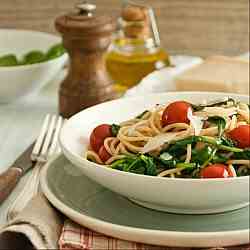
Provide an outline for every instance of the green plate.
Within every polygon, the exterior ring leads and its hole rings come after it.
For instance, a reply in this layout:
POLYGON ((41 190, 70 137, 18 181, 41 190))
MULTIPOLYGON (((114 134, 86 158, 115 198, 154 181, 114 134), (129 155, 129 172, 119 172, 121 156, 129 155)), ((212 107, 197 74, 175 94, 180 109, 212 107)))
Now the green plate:
POLYGON ((203 247, 224 246, 249 243, 249 207, 225 213, 206 215, 187 215, 173 214, 151 210, 137 205, 125 198, 103 187, 87 178, 81 171, 66 160, 62 155, 50 162, 43 170, 42 177, 42 188, 49 201, 58 209, 67 216, 78 223, 99 232, 119 238, 151 244, 174 246, 203 247))

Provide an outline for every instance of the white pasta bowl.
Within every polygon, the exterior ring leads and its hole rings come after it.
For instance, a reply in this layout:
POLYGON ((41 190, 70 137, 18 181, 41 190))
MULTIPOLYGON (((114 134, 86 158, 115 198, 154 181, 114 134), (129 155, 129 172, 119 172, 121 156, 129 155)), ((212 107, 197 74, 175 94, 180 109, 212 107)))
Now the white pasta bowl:
MULTIPOLYGON (((14 101, 19 98, 38 90, 55 77, 62 68, 68 57, 66 53, 56 58, 44 62, 28 65, 6 66, 0 66, 0 103, 6 103, 14 101)), ((0 29, 0 57, 9 54, 15 54, 19 58, 26 53, 35 50, 47 51, 52 46, 61 42, 61 38, 51 34, 41 32, 25 30, 7 29, 0 29)))
MULTIPOLYGON (((84 158, 84 153, 87 149, 89 141, 89 136, 94 127, 102 123, 118 123, 132 118, 146 109, 150 109, 156 104, 166 103, 178 100, 186 100, 195 103, 200 103, 205 100, 209 101, 226 97, 228 94, 199 92, 174 92, 170 93, 156 94, 146 96, 129 98, 125 98, 105 103, 86 109, 75 115, 67 121, 62 130, 60 136, 60 142, 63 152, 67 158, 87 176, 98 183, 115 192, 126 197, 135 202, 143 206, 154 209, 159 210, 176 213, 197 214, 225 212, 243 207, 249 205, 249 177, 243 177, 219 179, 188 179, 148 176, 119 171, 89 161, 84 158)), ((241 101, 248 102, 248 96, 237 95, 229 94, 231 97, 241 101)))

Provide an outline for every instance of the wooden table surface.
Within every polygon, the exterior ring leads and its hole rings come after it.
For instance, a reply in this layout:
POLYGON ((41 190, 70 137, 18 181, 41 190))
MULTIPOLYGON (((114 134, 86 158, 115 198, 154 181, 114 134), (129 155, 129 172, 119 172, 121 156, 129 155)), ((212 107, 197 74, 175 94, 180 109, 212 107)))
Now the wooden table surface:
MULTIPOLYGON (((163 45, 171 54, 184 54, 200 56, 205 56, 215 54, 238 55, 249 50, 249 0, 142 0, 135 0, 135 2, 146 3, 152 6, 155 10, 157 17, 161 34, 163 45)), ((63 13, 70 11, 79 0, 15 0, 0 0, 0 28, 12 28, 38 30, 55 33, 54 22, 55 17, 63 13)), ((122 0, 88 0, 91 2, 96 3, 99 11, 103 13, 119 15, 122 0)))

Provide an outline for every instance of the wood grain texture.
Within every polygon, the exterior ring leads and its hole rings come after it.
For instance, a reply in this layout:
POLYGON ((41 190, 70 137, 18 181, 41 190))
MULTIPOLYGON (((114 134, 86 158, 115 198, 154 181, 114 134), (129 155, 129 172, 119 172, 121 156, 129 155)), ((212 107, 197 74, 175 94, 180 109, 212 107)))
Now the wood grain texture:
POLYGON ((77 16, 77 19, 70 19, 63 16, 56 18, 56 28, 61 34, 63 38, 63 43, 70 56, 70 69, 68 74, 62 83, 59 90, 59 113, 65 118, 69 118, 83 109, 94 105, 100 103, 114 99, 116 95, 111 79, 106 69, 104 55, 108 49, 112 41, 112 34, 116 29, 116 21, 108 16, 104 18, 97 18, 94 27, 93 22, 84 16, 77 16), (82 21, 77 22, 80 17, 82 21))
MULTIPOLYGON (((157 14, 163 46, 172 53, 179 53, 205 56, 213 54, 237 55, 241 53, 249 50, 249 0, 152 0, 138 1, 149 4, 153 6, 157 14)), ((0 28, 12 28, 33 29, 55 33, 54 22, 55 17, 62 13, 69 11, 77 1, 59 0, 1 0, 0 5, 0 28)), ((121 1, 117 0, 94 0, 100 12, 105 12, 109 14, 119 14, 121 5, 121 1)))
POLYGON ((18 168, 11 168, 9 169, 0 175, 0 204, 7 198, 13 189, 14 189, 22 175, 22 170, 18 168))

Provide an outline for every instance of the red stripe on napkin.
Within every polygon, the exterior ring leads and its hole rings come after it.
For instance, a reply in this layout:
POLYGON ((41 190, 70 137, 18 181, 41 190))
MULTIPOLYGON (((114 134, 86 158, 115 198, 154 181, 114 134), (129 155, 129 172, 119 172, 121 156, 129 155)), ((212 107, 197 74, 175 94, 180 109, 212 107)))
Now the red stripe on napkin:
POLYGON ((145 249, 142 244, 125 241, 113 238, 90 230, 86 228, 80 226, 69 220, 66 220, 63 227, 61 237, 60 235, 59 244, 60 250, 141 250, 145 249))
MULTIPOLYGON (((77 224, 69 220, 66 220, 63 227, 61 236, 59 240, 59 246, 60 250, 191 250, 191 248, 180 248, 153 246, 137 243, 127 241, 114 238, 92 231, 77 224)), ((206 249, 217 250, 221 249, 226 250, 250 250, 250 245, 246 245, 242 246, 233 247, 217 248, 204 248, 206 249)))

